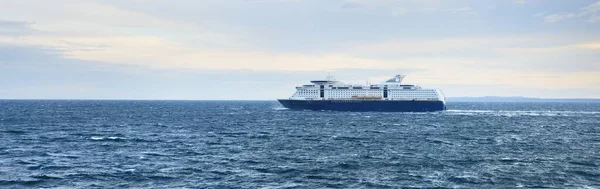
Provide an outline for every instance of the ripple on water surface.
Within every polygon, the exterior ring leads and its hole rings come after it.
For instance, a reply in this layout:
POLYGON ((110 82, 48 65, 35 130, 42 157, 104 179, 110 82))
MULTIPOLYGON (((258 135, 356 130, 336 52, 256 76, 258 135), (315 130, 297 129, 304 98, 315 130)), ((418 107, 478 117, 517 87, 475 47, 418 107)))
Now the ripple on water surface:
POLYGON ((426 113, 385 113, 363 112, 295 111, 284 109, 276 102, 264 101, 0 101, 0 125, 0 188, 50 188, 55 187, 78 188, 309 188, 514 188, 599 188, 600 182, 600 103, 449 103, 450 111, 426 113))

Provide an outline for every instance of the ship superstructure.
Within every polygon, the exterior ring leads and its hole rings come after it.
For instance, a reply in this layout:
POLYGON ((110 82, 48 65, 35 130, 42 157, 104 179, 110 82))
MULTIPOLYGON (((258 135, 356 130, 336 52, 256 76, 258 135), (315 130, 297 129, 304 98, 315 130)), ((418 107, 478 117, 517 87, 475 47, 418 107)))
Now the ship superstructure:
POLYGON ((309 84, 296 87, 296 92, 288 99, 279 99, 280 103, 287 108, 296 109, 329 110, 352 111, 437 111, 445 109, 445 98, 441 90, 423 88, 417 85, 410 85, 401 83, 406 75, 396 75, 396 76, 381 83, 369 85, 363 85, 347 84, 336 80, 329 77, 324 80, 314 80, 309 84))

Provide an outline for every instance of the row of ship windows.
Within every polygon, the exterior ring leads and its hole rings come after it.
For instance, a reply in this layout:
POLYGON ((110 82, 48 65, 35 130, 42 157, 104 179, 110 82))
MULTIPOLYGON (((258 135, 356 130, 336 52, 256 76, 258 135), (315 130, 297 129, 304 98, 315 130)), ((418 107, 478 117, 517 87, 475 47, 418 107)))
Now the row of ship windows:
MULTIPOLYGON (((383 94, 383 92, 328 92, 325 94, 383 94)), ((419 92, 412 92, 410 93, 388 93, 392 95, 394 94, 401 95, 435 95, 435 93, 419 92)), ((298 92, 298 94, 317 94, 320 92, 316 91, 314 92, 298 92)))
MULTIPOLYGON (((349 92, 343 91, 341 92, 329 92, 326 94, 380 94, 383 92, 371 92, 367 91, 357 92, 349 92)), ((410 92, 406 93, 404 92, 402 93, 388 93, 391 95, 436 95, 428 92, 410 92)), ((320 92, 316 91, 298 91, 297 94, 317 94, 320 92)))
POLYGON ((383 94, 381 93, 324 93, 327 94, 358 94, 356 95, 361 94, 383 94))
MULTIPOLYGON (((354 88, 353 90, 353 87, 339 87, 335 88, 326 88, 326 90, 331 91, 381 91, 386 89, 384 88, 354 88)), ((435 91, 433 90, 422 89, 412 88, 408 88, 402 87, 400 88, 389 88, 386 90, 393 91, 435 91)), ((312 90, 317 89, 319 88, 316 88, 312 89, 299 89, 302 90, 312 90)))
MULTIPOLYGON (((365 91, 374 91, 381 92, 384 90, 376 90, 364 89, 360 90, 346 89, 340 89, 336 90, 326 90, 331 92, 342 91, 352 91, 356 92, 365 91)), ((432 92, 435 90, 389 90, 387 91, 404 92, 432 92)), ((319 91, 317 90, 298 90, 301 91, 319 91)))
MULTIPOLYGON (((368 93, 373 94, 383 94, 383 92, 379 91, 367 91, 353 92, 349 92, 343 91, 337 92, 325 91, 325 94, 364 94, 368 93)), ((388 94, 399 94, 403 95, 410 94, 428 94, 433 95, 437 93, 425 92, 388 92, 388 94)), ((319 93, 319 91, 298 91, 297 94, 314 94, 319 93)))
POLYGON ((400 95, 407 96, 422 95, 436 95, 434 94, 426 94, 428 93, 424 94, 395 94, 393 93, 388 95, 400 95))
MULTIPOLYGON (((419 97, 437 97, 437 95, 428 94, 424 94, 422 95, 388 95, 391 97, 414 97, 412 96, 419 97)), ((343 96, 360 95, 382 95, 380 94, 326 94, 326 96, 343 96)), ((316 93, 312 94, 296 94, 293 96, 314 96, 318 94, 319 93, 316 93)))
POLYGON ((408 96, 423 95, 436 95, 434 94, 425 94, 427 93, 419 94, 395 94, 393 93, 388 95, 391 95, 389 96, 396 95, 408 96))
MULTIPOLYGON (((344 90, 359 90, 378 89, 417 89, 416 87, 406 86, 396 86, 398 87, 392 86, 379 86, 365 87, 345 86, 330 86, 328 87, 324 87, 324 89, 344 90)), ((306 89, 312 89, 319 88, 321 87, 306 85, 305 85, 301 87, 297 87, 297 88, 306 89)))
MULTIPOLYGON (((381 92, 384 90, 378 89, 373 90, 371 89, 338 89, 334 90, 326 90, 331 92, 338 91, 352 91, 356 92, 365 91, 374 91, 381 92)), ((433 92, 433 90, 404 90, 390 89, 387 91, 394 92, 433 92)), ((310 91, 308 90, 300 90, 303 91, 310 91)), ((314 90, 312 91, 317 91, 315 90, 314 90)))
MULTIPOLYGON (((391 96, 387 98, 391 98, 403 99, 410 98, 424 98, 433 99, 437 99, 437 97, 433 96, 401 96, 402 97, 395 96, 391 96)), ((337 96, 333 95, 335 96, 327 96, 324 98, 351 98, 351 96, 337 96)), ((319 97, 317 96, 305 96, 300 95, 295 97, 319 97)))
POLYGON ((391 98, 414 98, 412 97, 416 98, 420 98, 427 97, 436 98, 436 96, 428 96, 422 95, 424 96, 388 96, 391 98))

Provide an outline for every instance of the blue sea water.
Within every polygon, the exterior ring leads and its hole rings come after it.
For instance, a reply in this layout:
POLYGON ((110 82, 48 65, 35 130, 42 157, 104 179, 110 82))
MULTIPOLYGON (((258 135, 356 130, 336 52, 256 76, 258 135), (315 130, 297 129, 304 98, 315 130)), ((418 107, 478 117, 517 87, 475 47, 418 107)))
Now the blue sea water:
POLYGON ((449 111, 428 113, 401 113, 298 111, 286 110, 274 101, 24 101, 0 100, 0 188, 278 188, 575 188, 600 188, 600 103, 535 103, 531 102, 495 103, 448 103, 449 111))

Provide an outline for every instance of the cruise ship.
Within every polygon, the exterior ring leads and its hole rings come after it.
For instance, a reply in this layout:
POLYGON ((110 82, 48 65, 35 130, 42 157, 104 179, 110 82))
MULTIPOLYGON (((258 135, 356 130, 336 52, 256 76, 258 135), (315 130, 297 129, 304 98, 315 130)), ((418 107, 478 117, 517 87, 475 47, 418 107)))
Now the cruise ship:
POLYGON ((358 85, 348 84, 338 81, 330 77, 324 80, 314 80, 309 84, 296 87, 296 91, 289 99, 277 99, 285 108, 296 110, 320 110, 343 111, 369 111, 392 112, 420 112, 441 111, 446 109, 446 104, 445 97, 441 90, 423 88, 417 85, 410 85, 401 83, 406 75, 396 75, 396 76, 381 83, 370 85, 358 85))

